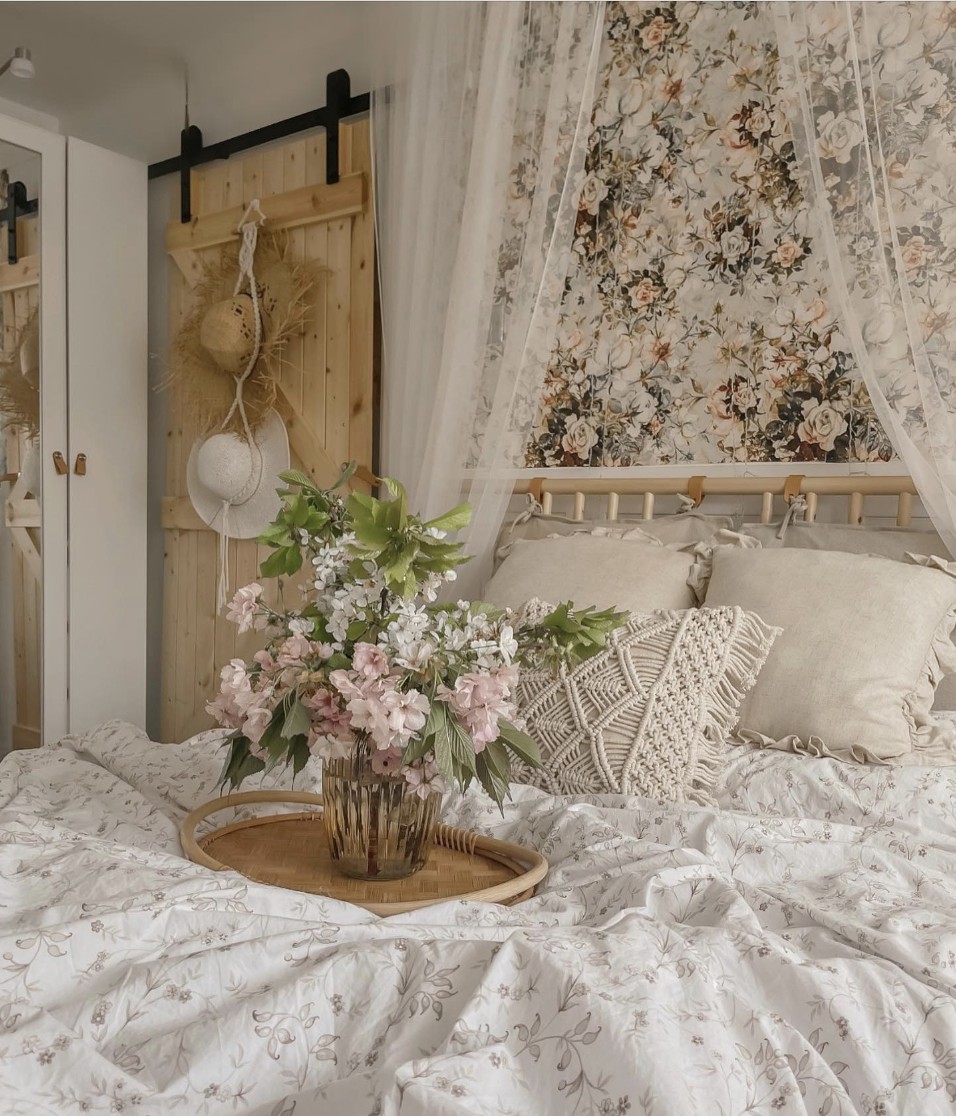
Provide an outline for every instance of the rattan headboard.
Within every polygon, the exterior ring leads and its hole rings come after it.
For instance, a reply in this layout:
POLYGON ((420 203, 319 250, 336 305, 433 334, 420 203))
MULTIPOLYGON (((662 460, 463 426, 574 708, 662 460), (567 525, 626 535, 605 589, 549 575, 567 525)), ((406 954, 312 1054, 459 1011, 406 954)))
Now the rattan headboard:
POLYGON ((870 496, 897 497, 896 523, 900 526, 910 526, 912 519, 912 503, 917 490, 908 476, 793 475, 786 477, 733 477, 729 476, 655 477, 611 477, 593 478, 549 476, 518 482, 514 490, 516 494, 533 494, 546 514, 552 511, 553 496, 573 496, 573 519, 585 519, 585 504, 588 497, 605 497, 604 519, 618 520, 621 496, 642 496, 642 519, 649 520, 654 518, 656 496, 688 495, 698 506, 705 495, 724 496, 761 496, 760 522, 767 523, 773 519, 774 496, 781 496, 787 504, 797 495, 804 495, 807 504, 806 519, 811 522, 816 518, 819 496, 847 498, 847 523, 854 524, 862 523, 865 498, 870 496))

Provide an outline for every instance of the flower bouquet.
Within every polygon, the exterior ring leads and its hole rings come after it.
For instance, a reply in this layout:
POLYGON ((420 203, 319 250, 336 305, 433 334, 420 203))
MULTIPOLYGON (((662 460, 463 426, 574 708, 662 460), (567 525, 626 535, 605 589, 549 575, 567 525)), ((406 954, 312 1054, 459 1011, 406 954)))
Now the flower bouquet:
POLYGON ((294 608, 281 610, 266 603, 259 582, 238 590, 227 613, 243 632, 260 628, 269 642, 249 663, 236 658, 222 669, 220 694, 206 708, 230 733, 222 781, 235 787, 249 776, 288 762, 297 774, 314 754, 322 757, 324 813, 331 854, 345 873, 392 878, 417 870, 426 860, 444 788, 452 784, 464 789, 476 778, 500 807, 507 795, 512 757, 535 767, 540 763, 538 747, 520 728, 513 696, 520 666, 571 665, 599 651, 624 614, 532 602, 518 613, 481 603, 439 603, 439 591, 456 577, 456 567, 468 559, 448 536, 469 523, 471 510, 465 503, 427 522, 408 512, 404 487, 389 478, 381 482, 390 499, 342 491, 355 468, 349 466, 332 489, 322 490, 296 469, 282 473, 281 512, 259 540, 273 549, 261 567, 262 578, 278 577, 279 586, 309 565, 294 608))

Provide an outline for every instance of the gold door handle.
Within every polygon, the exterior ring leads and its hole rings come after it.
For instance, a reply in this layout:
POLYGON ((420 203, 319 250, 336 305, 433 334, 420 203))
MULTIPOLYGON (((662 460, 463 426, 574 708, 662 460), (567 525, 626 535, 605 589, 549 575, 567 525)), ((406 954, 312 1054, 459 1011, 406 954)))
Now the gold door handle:
POLYGON ((66 475, 69 471, 68 465, 61 451, 54 451, 52 454, 52 458, 55 470, 57 475, 66 475))
POLYGON ((78 453, 75 461, 74 472, 76 475, 85 476, 87 471, 87 455, 84 453, 78 453))

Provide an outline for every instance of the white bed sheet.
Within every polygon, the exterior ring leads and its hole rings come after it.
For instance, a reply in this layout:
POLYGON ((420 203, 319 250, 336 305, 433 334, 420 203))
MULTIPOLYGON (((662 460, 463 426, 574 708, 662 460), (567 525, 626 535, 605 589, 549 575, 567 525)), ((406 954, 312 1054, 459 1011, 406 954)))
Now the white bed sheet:
POLYGON ((232 873, 214 874, 181 858, 176 829, 184 811, 214 794, 221 758, 208 737, 177 747, 152 745, 128 726, 113 724, 82 740, 3 760, 0 773, 0 1113, 245 1113, 251 1116, 552 1114, 951 1113, 956 1101, 956 768, 865 768, 783 754, 734 751, 720 811, 610 796, 566 801, 519 787, 503 822, 487 799, 474 792, 449 803, 449 819, 541 847, 553 867, 538 897, 517 910, 462 902, 383 920, 339 903, 255 885, 232 873))

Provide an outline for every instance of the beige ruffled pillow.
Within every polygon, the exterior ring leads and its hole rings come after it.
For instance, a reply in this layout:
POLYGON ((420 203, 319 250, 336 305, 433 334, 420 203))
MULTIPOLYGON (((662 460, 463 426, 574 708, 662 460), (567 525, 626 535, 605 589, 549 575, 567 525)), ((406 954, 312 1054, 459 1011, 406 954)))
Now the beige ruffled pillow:
POLYGON ((945 674, 956 671, 956 651, 950 638, 956 621, 956 567, 941 559, 907 556, 907 562, 840 552, 797 549, 745 549, 738 545, 717 546, 701 558, 700 571, 712 563, 711 575, 698 578, 706 588, 705 608, 741 607, 784 629, 755 687, 742 707, 738 737, 746 742, 850 760, 897 763, 956 763, 952 726, 931 716, 936 686, 945 674))
POLYGON ((722 745, 736 723, 741 699, 752 686, 779 631, 743 609, 730 607, 710 610, 693 609, 631 616, 627 624, 610 634, 607 649, 556 679, 544 672, 523 672, 518 688, 519 715, 542 750, 542 769, 521 768, 513 777, 558 794, 624 793, 666 801, 711 803, 727 749, 722 745))
POLYGON ((577 607, 594 606, 636 612, 694 607, 696 600, 687 580, 697 561, 692 552, 637 538, 633 539, 587 534, 577 534, 561 537, 517 541, 483 590, 482 599, 501 607, 519 608, 534 597, 557 602, 573 601, 577 607))

